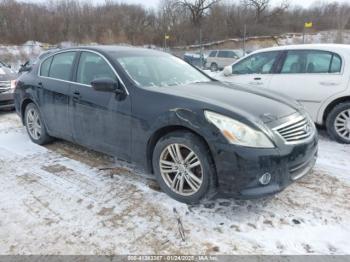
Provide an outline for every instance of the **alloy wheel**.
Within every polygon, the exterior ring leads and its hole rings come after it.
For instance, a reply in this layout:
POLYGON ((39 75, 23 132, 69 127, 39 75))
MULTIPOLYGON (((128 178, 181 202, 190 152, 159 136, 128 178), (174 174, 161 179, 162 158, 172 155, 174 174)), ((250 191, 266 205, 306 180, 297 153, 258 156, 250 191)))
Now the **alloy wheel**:
POLYGON ((202 165, 200 160, 193 150, 188 147, 184 145, 175 143, 167 146, 162 152, 160 156, 160 161, 159 163, 161 176, 169 188, 176 193, 185 196, 190 196, 196 193, 200 188, 202 184, 203 180, 203 170, 202 165))
POLYGON ((334 123, 335 129, 338 135, 344 139, 348 141, 350 141, 350 108, 339 113, 336 118, 334 123))
POLYGON ((40 118, 38 112, 34 108, 30 108, 27 113, 26 122, 29 134, 35 140, 39 140, 41 136, 42 130, 40 118))

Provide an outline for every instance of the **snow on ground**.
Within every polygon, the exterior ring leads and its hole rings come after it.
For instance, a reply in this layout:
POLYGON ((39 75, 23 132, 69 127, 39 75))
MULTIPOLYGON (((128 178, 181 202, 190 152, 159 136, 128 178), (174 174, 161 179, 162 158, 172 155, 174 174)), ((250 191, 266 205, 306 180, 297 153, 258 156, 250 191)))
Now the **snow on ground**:
POLYGON ((0 113, 0 254, 202 254, 350 254, 350 162, 350 146, 338 144, 329 140, 322 130, 320 138, 320 155, 314 172, 275 196, 265 199, 247 201, 228 199, 216 199, 197 206, 190 206, 176 202, 160 191, 156 183, 147 176, 129 165, 116 161, 112 158, 63 141, 57 141, 45 147, 32 144, 15 113, 0 113), (178 217, 181 219, 185 236, 184 242, 179 233, 178 217))

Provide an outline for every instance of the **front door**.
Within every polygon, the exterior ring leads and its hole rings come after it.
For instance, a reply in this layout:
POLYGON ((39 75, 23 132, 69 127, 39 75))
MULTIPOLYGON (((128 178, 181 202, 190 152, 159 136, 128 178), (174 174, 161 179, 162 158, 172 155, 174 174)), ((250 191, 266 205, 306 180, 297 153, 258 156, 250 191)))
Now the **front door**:
POLYGON ((71 87, 71 117, 73 126, 74 138, 77 143, 87 146, 93 149, 117 156, 128 161, 130 157, 130 144, 131 134, 130 125, 131 101, 129 95, 122 95, 111 92, 104 92, 94 90, 91 85, 92 81, 99 78, 109 78, 118 80, 115 71, 103 56, 93 52, 85 51, 81 52, 79 61, 76 72, 75 83, 71 87))
POLYGON ((255 88, 267 88, 272 77, 272 73, 277 62, 280 52, 274 51, 272 52, 265 52, 254 54, 232 65, 232 75, 225 77, 222 80, 238 84, 255 88))

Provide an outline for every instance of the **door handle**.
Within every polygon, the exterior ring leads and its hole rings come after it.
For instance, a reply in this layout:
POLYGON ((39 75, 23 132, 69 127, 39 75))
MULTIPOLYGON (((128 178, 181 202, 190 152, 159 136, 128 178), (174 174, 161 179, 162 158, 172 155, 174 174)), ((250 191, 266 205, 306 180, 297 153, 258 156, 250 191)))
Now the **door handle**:
POLYGON ((339 83, 333 82, 320 82, 319 84, 323 86, 335 86, 339 85, 339 83))
POLYGON ((254 80, 259 81, 257 80, 262 80, 261 77, 255 77, 254 80))
POLYGON ((80 100, 81 96, 79 91, 74 91, 73 94, 73 100, 74 102, 78 102, 80 100))
POLYGON ((255 85, 256 86, 263 85, 263 82, 249 82, 250 85, 255 85))
POLYGON ((39 82, 38 85, 39 88, 42 88, 43 86, 42 82, 39 82))

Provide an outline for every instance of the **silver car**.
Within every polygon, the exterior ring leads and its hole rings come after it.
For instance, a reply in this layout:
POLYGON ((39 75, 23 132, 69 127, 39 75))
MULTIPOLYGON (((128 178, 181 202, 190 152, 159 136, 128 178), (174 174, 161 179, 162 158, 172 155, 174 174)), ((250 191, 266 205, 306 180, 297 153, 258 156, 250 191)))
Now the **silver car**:
POLYGON ((240 58, 243 57, 243 51, 241 50, 212 50, 209 54, 209 55, 206 61, 206 68, 210 68, 211 71, 215 71, 220 70, 227 66, 231 64, 240 58))

